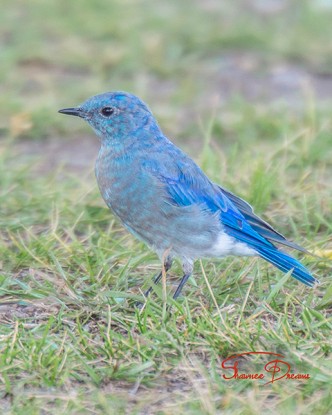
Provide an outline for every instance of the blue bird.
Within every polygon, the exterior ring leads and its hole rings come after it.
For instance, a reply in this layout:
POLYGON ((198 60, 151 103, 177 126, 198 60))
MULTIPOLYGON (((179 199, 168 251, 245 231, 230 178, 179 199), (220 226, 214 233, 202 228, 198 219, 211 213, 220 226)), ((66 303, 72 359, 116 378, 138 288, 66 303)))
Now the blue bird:
MULTIPOLYGON (((280 244, 307 253, 305 249, 287 239, 254 213, 252 208, 248 203, 209 179, 190 157, 173 144, 162 132, 149 108, 137 96, 124 92, 110 92, 91 97, 78 107, 62 109, 60 113, 81 117, 91 126, 100 139, 101 145, 95 167, 95 172, 100 191, 105 202, 128 230, 139 239, 145 242, 163 260, 166 273, 170 268, 175 257, 182 261, 184 275, 174 294, 175 300, 193 271, 194 261, 199 258, 223 257, 228 255, 249 256, 258 256, 268 261, 285 273, 291 271, 292 276, 308 286, 312 286, 319 281, 297 260, 279 249, 275 244, 280 244)), ((161 278, 161 273, 153 279, 156 284, 161 278)))

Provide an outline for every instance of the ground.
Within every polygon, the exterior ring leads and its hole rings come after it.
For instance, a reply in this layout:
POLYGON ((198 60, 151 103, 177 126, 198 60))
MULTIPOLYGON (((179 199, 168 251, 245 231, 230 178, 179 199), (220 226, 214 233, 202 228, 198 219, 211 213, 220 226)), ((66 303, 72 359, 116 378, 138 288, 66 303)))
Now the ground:
POLYGON ((332 57, 331 32, 332 5, 330 1, 190 1, 175 2, 83 0, 79 2, 4 0, 0 20, 0 40, 2 52, 0 95, 0 408, 2 414, 234 414, 280 413, 323 414, 332 413, 331 300, 332 147, 331 130, 332 57), (127 233, 103 203, 94 178, 93 167, 100 143, 85 123, 56 114, 59 108, 74 106, 91 95, 109 90, 126 90, 141 96, 151 108, 165 133, 196 160, 212 179, 253 203, 255 210, 285 235, 321 257, 295 254, 322 282, 311 290, 261 260, 228 258, 223 261, 197 261, 194 276, 176 303, 170 298, 181 274, 180 266, 174 266, 167 282, 169 311, 163 301, 163 292, 159 286, 140 312, 134 305, 161 265, 153 253, 127 233), (272 358, 248 356, 239 358, 240 373, 265 373, 265 380, 224 379, 232 373, 221 366, 226 357, 251 351, 262 351, 282 354, 294 374, 310 374, 309 380, 282 379, 265 385, 270 376, 263 368, 272 358))

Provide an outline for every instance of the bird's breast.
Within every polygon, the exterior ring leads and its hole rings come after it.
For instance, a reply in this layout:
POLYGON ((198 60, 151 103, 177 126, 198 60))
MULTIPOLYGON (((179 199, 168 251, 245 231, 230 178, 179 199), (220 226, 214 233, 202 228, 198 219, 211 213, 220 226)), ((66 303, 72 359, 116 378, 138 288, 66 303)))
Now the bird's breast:
POLYGON ((97 161, 95 171, 98 185, 103 198, 108 206, 118 214, 123 210, 127 210, 127 205, 131 202, 132 192, 133 194, 135 181, 134 178, 135 174, 129 166, 124 166, 115 160, 97 158, 97 161))
POLYGON ((153 209, 153 201, 156 191, 148 175, 144 174, 139 159, 130 158, 125 155, 115 156, 109 152, 102 151, 99 155, 96 164, 95 171, 98 184, 102 196, 106 203, 125 224, 131 224, 138 223, 144 220, 149 211, 153 209))

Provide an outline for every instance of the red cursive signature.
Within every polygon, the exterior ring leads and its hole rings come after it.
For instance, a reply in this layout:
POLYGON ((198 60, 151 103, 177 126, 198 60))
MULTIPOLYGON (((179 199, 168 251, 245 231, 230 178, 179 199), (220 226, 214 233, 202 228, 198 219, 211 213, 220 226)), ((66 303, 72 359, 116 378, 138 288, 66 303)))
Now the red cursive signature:
POLYGON ((265 385, 276 382, 282 379, 301 380, 306 380, 310 378, 310 374, 291 373, 291 365, 284 360, 278 359, 280 358, 284 359, 284 356, 280 354, 272 352, 256 351, 247 352, 231 356, 221 362, 221 366, 223 369, 230 370, 230 376, 222 375, 225 380, 229 380, 233 379, 238 380, 251 379, 249 380, 266 379, 271 379, 264 384, 265 385), (269 360, 264 367, 264 372, 260 373, 239 373, 238 365, 240 357, 248 355, 264 355, 273 356, 274 360, 269 360))

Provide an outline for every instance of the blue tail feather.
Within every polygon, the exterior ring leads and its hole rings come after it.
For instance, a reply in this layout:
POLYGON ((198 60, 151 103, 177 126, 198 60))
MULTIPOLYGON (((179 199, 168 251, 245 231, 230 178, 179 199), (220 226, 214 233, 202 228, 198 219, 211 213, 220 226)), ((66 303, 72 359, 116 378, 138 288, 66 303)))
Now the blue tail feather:
POLYGON ((304 267, 301 263, 294 258, 285 253, 273 248, 262 246, 256 248, 260 256, 284 272, 288 272, 292 270, 292 276, 298 280, 306 285, 311 287, 315 284, 320 282, 316 278, 311 275, 308 269, 304 267))

